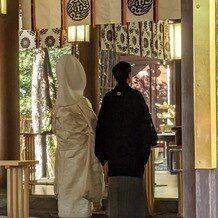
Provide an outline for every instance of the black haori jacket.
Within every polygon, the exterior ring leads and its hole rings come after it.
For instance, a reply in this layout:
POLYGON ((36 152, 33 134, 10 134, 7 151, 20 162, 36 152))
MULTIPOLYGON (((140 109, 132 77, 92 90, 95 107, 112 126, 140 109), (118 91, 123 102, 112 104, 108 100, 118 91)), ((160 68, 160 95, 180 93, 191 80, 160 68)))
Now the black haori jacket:
POLYGON ((95 154, 103 166, 108 161, 108 176, 120 176, 143 177, 144 167, 150 155, 150 147, 156 145, 157 141, 157 135, 147 106, 141 93, 137 90, 133 89, 126 83, 118 83, 114 89, 106 94, 103 100, 101 108, 99 113, 96 131, 95 154))

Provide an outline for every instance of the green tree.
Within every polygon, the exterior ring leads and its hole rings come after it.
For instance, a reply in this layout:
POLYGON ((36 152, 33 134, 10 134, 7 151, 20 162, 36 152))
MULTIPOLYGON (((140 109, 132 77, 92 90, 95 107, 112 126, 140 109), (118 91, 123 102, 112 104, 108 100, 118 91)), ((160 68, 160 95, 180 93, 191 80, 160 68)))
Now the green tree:
MULTIPOLYGON (((31 88, 32 72, 33 62, 35 51, 34 49, 20 49, 19 54, 19 65, 20 85, 20 115, 22 119, 30 119, 31 117, 31 110, 32 112, 31 105, 31 88)), ((71 52, 71 46, 67 46, 63 48, 50 48, 48 49, 49 53, 49 56, 51 64, 52 70, 55 80, 56 87, 57 87, 56 76, 56 63, 58 58, 64 54, 70 54, 71 52)))
POLYGON ((32 72, 33 54, 33 50, 31 49, 23 49, 19 51, 19 67, 20 87, 20 111, 21 117, 31 118, 31 80, 32 72))
MULTIPOLYGON (((27 132, 32 131, 32 127, 35 125, 32 122, 32 90, 32 86, 33 66, 35 66, 33 63, 34 59, 40 50, 36 49, 21 49, 19 52, 19 65, 20 87, 20 106, 21 128, 21 132, 27 132)), ((55 138, 51 135, 46 136, 43 132, 43 136, 44 144, 48 145, 46 154, 47 156, 46 162, 47 170, 47 174, 50 178, 54 176, 54 156, 56 148, 56 142, 55 138)), ((67 47, 63 48, 48 48, 49 55, 49 59, 51 64, 52 72, 54 79, 55 86, 57 89, 56 68, 56 64, 57 60, 61 55, 66 54, 71 54, 71 47, 67 47)), ((39 115, 41 120, 43 120, 42 125, 43 131, 48 131, 49 127, 45 125, 48 124, 47 119, 49 119, 49 114, 44 111, 39 115)), ((24 141, 21 140, 21 156, 23 150, 24 152, 25 146, 24 141)), ((46 99, 41 99, 44 100, 46 99)), ((34 151, 37 152, 39 151, 34 151)))

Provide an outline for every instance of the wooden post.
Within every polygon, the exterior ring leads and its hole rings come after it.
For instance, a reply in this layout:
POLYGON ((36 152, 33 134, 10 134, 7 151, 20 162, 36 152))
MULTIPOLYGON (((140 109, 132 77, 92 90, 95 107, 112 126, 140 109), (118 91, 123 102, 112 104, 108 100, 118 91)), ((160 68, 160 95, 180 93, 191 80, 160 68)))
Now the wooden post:
POLYGON ((154 161, 155 157, 155 153, 154 149, 151 149, 151 154, 147 163, 145 167, 144 178, 144 188, 146 193, 148 205, 149 212, 151 215, 154 211, 154 192, 155 176, 154 161))
MULTIPOLYGON (((19 92, 19 55, 18 22, 19 0, 13 1, 7 1, 7 15, 0 17, 0 27, 1 31, 0 36, 0 98, 0 160, 11 159, 19 159, 20 152, 19 133, 19 92)), ((7 180, 6 173, 4 169, 0 169, 0 188, 2 189, 6 188, 7 180)))
POLYGON ((90 31, 90 43, 80 43, 79 46, 79 59, 83 66, 86 73, 87 81, 86 90, 85 88, 84 94, 90 101, 92 104, 94 112, 97 114, 99 109, 99 73, 98 69, 99 63, 98 64, 99 46, 99 30, 97 25, 95 29, 91 28, 90 31))
POLYGON ((15 160, 2 160, 4 161, 0 161, 0 166, 4 166, 7 170, 7 216, 10 218, 28 218, 29 216, 29 167, 38 163, 38 161, 30 160, 25 161, 15 160))

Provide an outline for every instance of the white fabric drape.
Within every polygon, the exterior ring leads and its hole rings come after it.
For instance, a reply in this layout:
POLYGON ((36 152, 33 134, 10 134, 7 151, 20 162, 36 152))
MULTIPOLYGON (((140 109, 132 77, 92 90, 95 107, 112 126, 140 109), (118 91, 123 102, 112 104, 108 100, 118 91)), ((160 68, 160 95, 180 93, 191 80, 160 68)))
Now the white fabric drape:
POLYGON ((115 48, 116 52, 123 53, 123 54, 127 54, 129 53, 128 42, 128 26, 126 25, 119 24, 115 24, 115 48))
MULTIPOLYGON (((37 0, 35 8, 36 12, 36 23, 37 29, 52 28, 60 28, 61 22, 61 0, 37 0)), ((66 20, 66 26, 79 25, 86 25, 91 24, 91 16, 92 10, 91 0, 66 0, 65 10, 66 20)), ((121 0, 96 0, 95 6, 96 4, 95 12, 94 16, 96 21, 96 25, 103 24, 114 24, 121 23, 122 11, 121 0)), ((143 21, 153 21, 153 0, 146 1, 140 0, 128 0, 126 10, 126 22, 143 21)), ((169 19, 181 19, 181 0, 158 0, 158 19, 162 20, 169 19)), ((21 6, 23 14, 23 29, 31 29, 31 0, 21 0, 21 6)))
POLYGON ((140 40, 141 40, 140 36, 140 32, 139 23, 137 22, 131 22, 133 23, 129 23, 128 27, 129 37, 129 54, 132 55, 136 55, 140 56, 141 54, 141 50, 140 46, 141 44, 140 40))
POLYGON ((159 21, 155 23, 151 21, 144 22, 132 22, 127 25, 118 24, 114 25, 113 24, 109 25, 101 25, 101 50, 108 50, 110 49, 116 52, 125 54, 136 55, 144 57, 150 57, 162 60, 165 59, 170 59, 169 52, 169 37, 168 24, 167 22, 159 21))
POLYGON ((142 39, 142 56, 146 57, 150 57, 151 58, 153 54, 152 51, 152 47, 153 43, 152 42, 153 32, 152 32, 153 30, 152 25, 153 27, 153 22, 151 21, 147 22, 142 22, 142 37, 141 35, 142 39))
MULTIPOLYGON (((61 0, 36 0, 35 3, 35 19, 36 27, 37 29, 60 28, 61 26, 61 0)), ((23 28, 24 30, 28 30, 32 29, 31 22, 31 0, 21 0, 21 5, 23 20, 22 18, 23 24, 23 28)))
POLYGON ((37 28, 42 27, 47 29, 52 28, 60 28, 61 26, 61 4, 60 0, 36 0, 36 26, 37 28))
MULTIPOLYGON (((154 9, 152 0, 147 1, 139 0, 128 0, 126 7, 126 20, 128 25, 122 25, 121 21, 122 15, 122 7, 121 0, 95 0, 95 8, 92 4, 93 1, 89 0, 84 1, 80 0, 75 1, 71 0, 66 0, 65 11, 62 17, 65 17, 66 27, 73 25, 86 24, 91 24, 91 16, 94 10, 95 24, 97 25, 101 24, 101 49, 106 50, 110 49, 116 52, 127 54, 164 59, 170 59, 169 52, 169 34, 167 21, 162 21, 165 19, 180 19, 181 15, 181 4, 180 0, 158 0, 158 15, 159 21, 157 24, 152 22, 154 9)), ((36 26, 38 30, 38 34, 33 33, 35 32, 25 30, 27 26, 30 28, 31 20, 31 6, 30 4, 31 0, 21 0, 23 15, 23 29, 20 33, 20 48, 50 47, 55 46, 64 46, 69 45, 66 40, 67 36, 65 31, 61 31, 60 27, 51 29, 40 29, 46 26, 53 26, 56 22, 60 26, 61 15, 60 10, 61 0, 48 0, 51 1, 56 1, 55 8, 53 4, 42 3, 43 0, 36 1, 36 26), (51 24, 50 20, 55 13, 55 18, 51 24), (39 16, 41 20, 37 20, 39 16), (59 39, 65 39, 62 41, 59 39)))
POLYGON ((121 1, 115 0, 109 0, 111 1, 105 0, 96 0, 96 24, 108 24, 121 23, 121 1))
MULTIPOLYGON (((47 49, 39 49, 34 52, 33 66, 32 71, 31 100, 32 98, 32 128, 34 133, 42 133, 49 130, 50 126, 49 117, 50 111, 53 107, 54 99, 54 83, 53 76, 50 63, 48 51, 47 49)), ((42 140, 42 136, 35 136, 35 159, 39 161, 36 167, 36 179, 40 179, 45 176, 45 161, 44 156, 45 156, 43 144, 42 140)))
POLYGON ((169 19, 181 19, 181 0, 158 0, 158 19, 162 20, 169 19))
POLYGON ((25 30, 30 30, 31 28, 31 0, 20 0, 22 13, 22 29, 25 30))

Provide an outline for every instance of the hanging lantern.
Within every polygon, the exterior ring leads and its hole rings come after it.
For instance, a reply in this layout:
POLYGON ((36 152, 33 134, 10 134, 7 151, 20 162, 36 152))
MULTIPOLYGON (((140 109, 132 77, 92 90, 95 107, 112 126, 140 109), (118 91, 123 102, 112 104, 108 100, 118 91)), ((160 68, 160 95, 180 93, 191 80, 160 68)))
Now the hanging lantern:
POLYGON ((170 53, 171 59, 181 59, 181 23, 179 22, 173 22, 171 23, 170 21, 169 25, 170 39, 170 53))
POLYGON ((90 26, 88 25, 81 25, 79 26, 72 26, 68 27, 67 40, 69 42, 74 43, 85 42, 89 42, 90 40, 90 26))
POLYGON ((0 14, 4 15, 7 14, 7 0, 0 0, 0 14))

